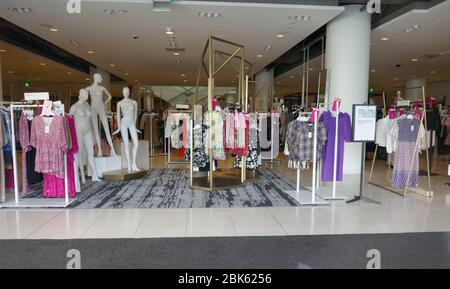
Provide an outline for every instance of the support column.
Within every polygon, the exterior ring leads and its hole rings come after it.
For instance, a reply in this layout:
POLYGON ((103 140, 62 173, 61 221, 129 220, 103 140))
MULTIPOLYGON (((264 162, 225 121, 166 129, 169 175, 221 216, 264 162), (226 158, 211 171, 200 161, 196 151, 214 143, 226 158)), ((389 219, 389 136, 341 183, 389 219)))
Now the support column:
POLYGON ((264 69, 255 76, 255 90, 256 95, 255 100, 256 112, 267 112, 273 100, 274 84, 274 70, 272 69, 268 70, 264 69))
POLYGON ((422 86, 425 86, 425 92, 426 90, 426 80, 424 79, 412 79, 405 82, 405 94, 404 98, 407 100, 414 101, 418 99, 422 99, 422 86))
MULTIPOLYGON (((110 74, 109 72, 99 68, 91 66, 90 69, 90 80, 91 80, 89 85, 91 85, 93 82, 93 77, 95 73, 99 73, 102 77, 103 80, 101 84, 103 86, 111 93, 111 85, 110 74)), ((111 111, 111 105, 109 102, 106 107, 107 109, 107 111, 111 111)))
MULTIPOLYGON (((329 70, 329 96, 330 100, 336 97, 343 99, 342 111, 352 114, 352 104, 364 104, 368 98, 369 76, 370 48, 371 24, 371 16, 365 9, 361 9, 363 5, 347 5, 345 10, 327 25, 326 38, 326 69, 329 70)), ((344 155, 344 174, 359 174, 361 161, 361 145, 358 143, 346 143, 344 155)))

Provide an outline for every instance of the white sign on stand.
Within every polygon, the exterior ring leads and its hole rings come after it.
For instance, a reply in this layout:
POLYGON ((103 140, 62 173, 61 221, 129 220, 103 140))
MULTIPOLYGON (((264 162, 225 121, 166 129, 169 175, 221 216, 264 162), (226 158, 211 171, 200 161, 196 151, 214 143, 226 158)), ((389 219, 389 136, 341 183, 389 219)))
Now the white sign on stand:
POLYGON ((368 105, 364 104, 360 105, 353 105, 353 142, 374 142, 376 133, 376 119, 377 109, 376 105, 368 105))
POLYGON ((28 101, 39 100, 48 100, 49 98, 49 92, 34 92, 30 93, 24 93, 24 99, 28 101))

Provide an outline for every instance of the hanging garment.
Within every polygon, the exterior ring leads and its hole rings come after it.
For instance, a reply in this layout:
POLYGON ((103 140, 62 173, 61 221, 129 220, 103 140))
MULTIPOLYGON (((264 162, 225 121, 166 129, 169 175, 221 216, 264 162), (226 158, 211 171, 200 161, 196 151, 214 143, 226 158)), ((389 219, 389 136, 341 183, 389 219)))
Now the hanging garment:
MULTIPOLYGON (((257 116, 254 114, 249 114, 249 132, 248 143, 249 143, 248 147, 249 151, 246 160, 246 168, 252 170, 256 170, 261 164, 261 151, 259 143, 259 135, 257 123, 257 116)), ((234 167, 239 169, 242 165, 242 156, 237 155, 235 159, 234 167)))
POLYGON ((288 156, 288 167, 294 169, 305 168, 305 163, 314 159, 313 155, 315 150, 317 151, 316 159, 318 162, 321 158, 321 150, 323 145, 327 139, 327 132, 324 125, 320 122, 317 123, 317 147, 314 147, 314 122, 295 120, 288 124, 286 139, 285 152, 288 156))
POLYGON ((227 150, 232 149, 235 147, 235 140, 236 142, 235 135, 236 130, 235 123, 236 125, 235 118, 235 114, 231 113, 225 113, 225 139, 226 139, 225 143, 225 147, 227 150))
POLYGON ((0 202, 5 202, 6 198, 5 193, 5 172, 4 165, 3 148, 7 143, 7 139, 5 131, 5 127, 4 124, 3 119, 0 115, 0 202))
MULTIPOLYGON (((322 165, 322 181, 333 181, 334 159, 335 142, 336 124, 336 117, 334 117, 330 111, 326 111, 321 115, 320 119, 323 123, 327 132, 327 140, 322 149, 323 160, 322 165)), ((350 114, 339 112, 338 139, 336 173, 336 181, 343 181, 343 173, 344 151, 345 142, 348 142, 352 140, 352 132, 350 114)))
POLYGON ((376 139, 375 143, 381 147, 386 147, 387 145, 387 137, 388 135, 390 130, 395 122, 395 120, 392 120, 387 116, 377 121, 376 130, 376 139))
POLYGON ((392 128, 389 134, 394 143, 393 145, 394 157, 394 166, 392 176, 392 187, 397 188, 403 188, 407 186, 412 187, 416 187, 418 183, 419 167, 419 157, 420 147, 426 146, 426 135, 425 130, 417 118, 410 119, 405 117, 397 120, 396 124, 392 128), (422 145, 417 148, 415 154, 414 153, 416 146, 417 137, 422 144, 422 145), (411 169, 411 172, 408 183, 408 175, 411 169))
POLYGON ((55 175, 59 177, 64 177, 64 150, 66 150, 68 145, 65 126, 63 118, 58 116, 50 117, 37 116, 33 119, 30 140, 30 145, 36 148, 36 155, 35 168, 37 172, 45 173, 55 175))
POLYGON ((194 128, 194 137, 193 162, 193 166, 194 170, 203 171, 209 171, 209 157, 206 150, 204 140, 207 136, 207 125, 199 125, 194 128))
POLYGON ((450 117, 445 117, 444 119, 443 117, 441 124, 442 122, 443 129, 447 130, 446 131, 446 136, 444 142, 445 145, 450 146, 450 117))
POLYGON ((42 173, 36 172, 35 167, 36 149, 30 145, 30 141, 31 125, 32 121, 28 119, 28 115, 23 112, 19 121, 19 142, 21 146, 22 150, 22 195, 26 195, 29 191, 29 186, 35 184, 40 183, 43 179, 42 173))
POLYGON ((225 160, 224 139, 224 127, 223 116, 221 112, 207 112, 205 115, 205 124, 208 126, 206 139, 204 137, 205 148, 208 149, 210 144, 212 150, 213 158, 217 160, 225 160), (211 135, 212 144, 209 143, 209 137, 210 133, 211 135))
POLYGON ((14 189, 13 165, 12 148, 12 137, 11 120, 11 116, 9 111, 0 110, 1 115, 3 118, 5 138, 6 138, 6 143, 3 148, 4 170, 4 174, 5 178, 4 181, 5 189, 14 189))

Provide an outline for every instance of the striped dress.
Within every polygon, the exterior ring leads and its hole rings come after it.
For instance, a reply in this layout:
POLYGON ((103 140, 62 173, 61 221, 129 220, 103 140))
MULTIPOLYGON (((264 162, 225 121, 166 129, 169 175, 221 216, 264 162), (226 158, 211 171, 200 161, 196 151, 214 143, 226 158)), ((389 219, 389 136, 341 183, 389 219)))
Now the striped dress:
POLYGON ((415 154, 413 155, 420 126, 420 121, 416 118, 410 119, 404 118, 398 120, 396 129, 398 129, 398 140, 397 147, 394 154, 394 167, 392 177, 392 187, 397 188, 404 188, 408 184, 408 187, 416 187, 418 183, 419 165, 419 153, 420 151, 419 146, 416 150, 415 154), (412 160, 412 165, 411 174, 408 182, 408 177, 411 162, 412 160))

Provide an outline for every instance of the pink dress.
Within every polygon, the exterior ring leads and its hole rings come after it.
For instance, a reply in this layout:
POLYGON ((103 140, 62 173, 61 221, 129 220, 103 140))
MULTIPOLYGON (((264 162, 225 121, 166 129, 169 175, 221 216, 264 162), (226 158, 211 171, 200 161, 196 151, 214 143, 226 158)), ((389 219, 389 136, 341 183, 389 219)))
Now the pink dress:
MULTIPOLYGON (((76 133, 74 120, 72 116, 66 115, 65 117, 68 123, 72 145, 72 147, 68 150, 67 155, 67 164, 68 186, 68 192, 70 197, 74 197, 76 193, 75 176, 75 155, 78 151, 78 146, 76 133)), ((46 197, 56 198, 65 197, 65 193, 64 178, 59 177, 54 175, 46 174, 44 176, 44 190, 43 195, 46 197)))

